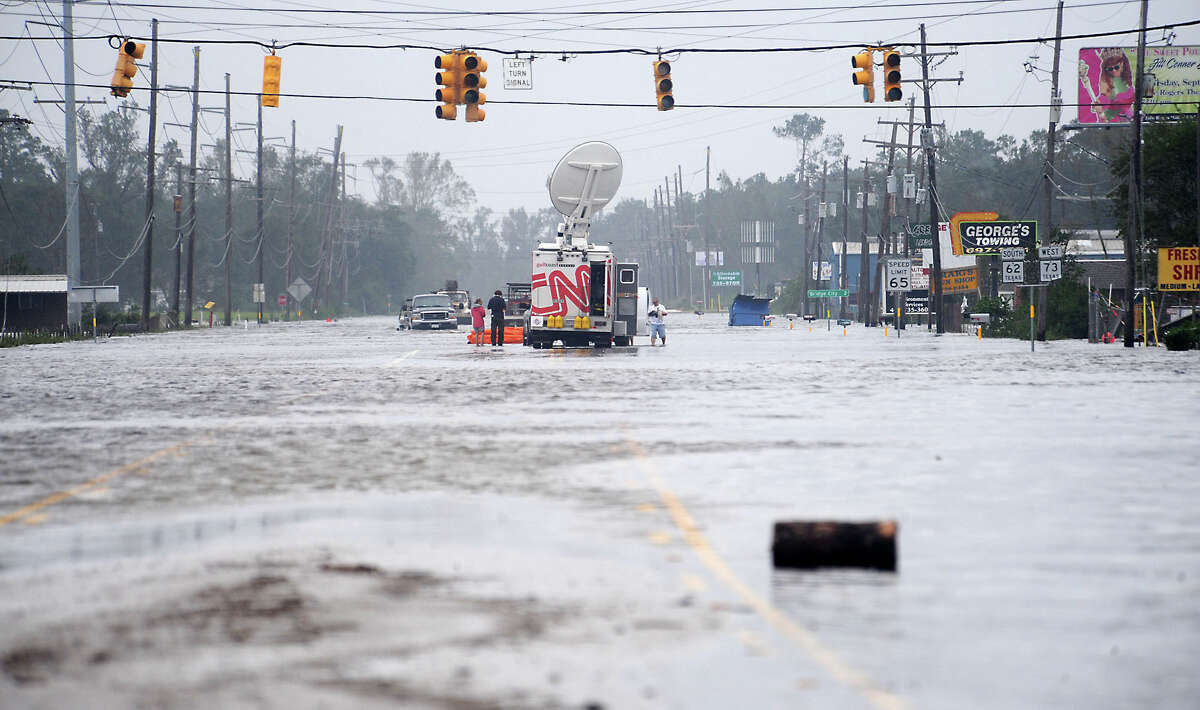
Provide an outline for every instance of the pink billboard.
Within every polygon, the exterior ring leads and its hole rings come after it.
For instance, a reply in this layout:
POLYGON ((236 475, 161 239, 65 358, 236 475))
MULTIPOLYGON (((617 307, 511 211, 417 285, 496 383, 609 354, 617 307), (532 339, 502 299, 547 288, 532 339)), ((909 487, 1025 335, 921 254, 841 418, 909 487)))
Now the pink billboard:
MULTIPOLYGON (((1134 96, 1134 78, 1136 70, 1136 48, 1109 47, 1105 48, 1085 48, 1080 50, 1078 68, 1078 122, 1086 124, 1109 123, 1127 123, 1132 121, 1134 96)), ((1144 74, 1143 116, 1147 118, 1164 118, 1196 113, 1200 92, 1200 47, 1189 46, 1146 47, 1146 66, 1144 74)))

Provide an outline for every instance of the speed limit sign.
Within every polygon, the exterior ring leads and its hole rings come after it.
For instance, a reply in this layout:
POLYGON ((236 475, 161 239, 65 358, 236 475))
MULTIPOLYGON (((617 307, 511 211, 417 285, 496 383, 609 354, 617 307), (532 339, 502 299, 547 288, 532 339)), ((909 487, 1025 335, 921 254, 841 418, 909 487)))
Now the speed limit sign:
POLYGON ((892 259, 887 261, 887 286, 886 290, 890 292, 906 292, 911 290, 911 281, 912 261, 909 259, 892 259))
POLYGON ((1003 268, 1002 281, 1005 283, 1022 283, 1024 280, 1023 270, 1024 262, 1018 261, 1009 261, 1007 262, 1002 262, 1002 270, 1003 268))

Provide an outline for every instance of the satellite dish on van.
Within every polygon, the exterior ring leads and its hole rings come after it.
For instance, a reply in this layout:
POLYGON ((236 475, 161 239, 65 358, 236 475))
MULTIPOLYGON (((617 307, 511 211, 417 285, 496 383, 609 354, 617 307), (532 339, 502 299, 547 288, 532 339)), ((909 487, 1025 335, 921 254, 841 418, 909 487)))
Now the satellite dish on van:
POLYGON ((619 154, 614 147, 604 142, 594 141, 576 146, 563 157, 547 180, 547 185, 553 206, 564 216, 590 219, 592 214, 607 204, 615 196, 622 177, 622 162, 619 154))

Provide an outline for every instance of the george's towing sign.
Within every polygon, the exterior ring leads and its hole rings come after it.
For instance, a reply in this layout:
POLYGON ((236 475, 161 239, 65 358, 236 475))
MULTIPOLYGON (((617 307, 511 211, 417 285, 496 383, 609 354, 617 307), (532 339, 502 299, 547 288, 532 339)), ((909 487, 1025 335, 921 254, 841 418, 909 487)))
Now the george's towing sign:
POLYGON ((961 246, 961 255, 999 255, 1002 249, 1018 248, 1031 249, 1037 245, 1037 220, 1017 220, 1015 221, 963 221, 958 224, 958 237, 955 241, 961 246))

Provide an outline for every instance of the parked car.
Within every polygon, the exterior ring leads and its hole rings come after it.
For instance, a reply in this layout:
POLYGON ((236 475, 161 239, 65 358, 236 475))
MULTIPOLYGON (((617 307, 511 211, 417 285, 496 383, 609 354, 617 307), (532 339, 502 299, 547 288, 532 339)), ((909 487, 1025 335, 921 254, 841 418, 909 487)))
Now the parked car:
POLYGON ((420 294, 415 296, 403 306, 399 319, 399 329, 436 329, 457 330, 458 322, 454 307, 449 296, 444 294, 420 294))

